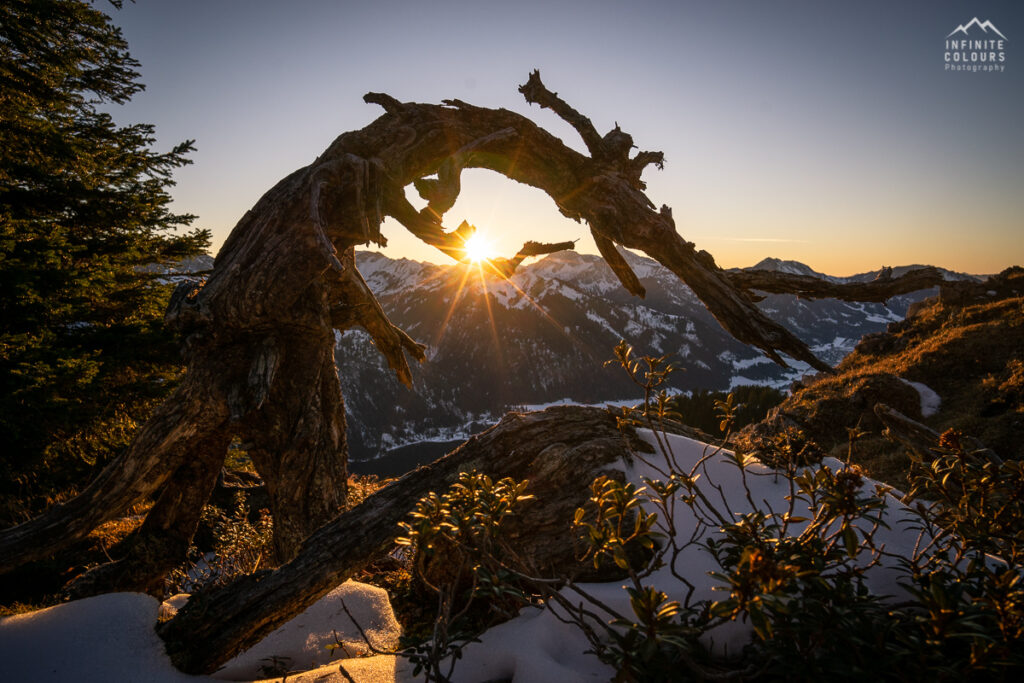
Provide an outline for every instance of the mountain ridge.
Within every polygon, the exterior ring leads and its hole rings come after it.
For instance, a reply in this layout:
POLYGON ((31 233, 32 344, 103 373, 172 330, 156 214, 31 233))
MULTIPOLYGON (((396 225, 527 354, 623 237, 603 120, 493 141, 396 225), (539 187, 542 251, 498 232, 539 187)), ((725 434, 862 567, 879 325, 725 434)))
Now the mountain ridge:
MULTIPOLYGON (((360 251, 357 266, 393 322, 427 347, 427 362, 413 368, 414 392, 400 387, 364 332, 353 329, 337 336, 336 358, 348 410, 350 450, 354 459, 364 459, 399 446, 423 440, 443 441, 460 437, 495 421, 510 408, 567 399, 585 404, 636 398, 637 390, 619 369, 603 366, 617 341, 624 338, 641 354, 668 355, 685 370, 673 376, 672 390, 726 389, 743 384, 768 384, 784 388, 810 370, 796 361, 790 369, 782 368, 725 332, 690 289, 657 262, 629 252, 623 254, 649 293, 642 299, 630 296, 597 255, 560 252, 520 267, 508 281, 484 275, 476 264, 444 266, 360 251)), ((834 364, 851 351, 859 338, 903 319, 909 305, 935 292, 927 290, 879 304, 800 300, 791 295, 767 295, 759 307, 801 337, 824 361, 834 364)), ((768 259, 760 263, 810 273, 817 272, 798 262, 768 259)), ((836 282, 875 278, 880 271, 841 278, 827 277, 836 282)), ((969 278, 946 270, 949 278, 969 278)))

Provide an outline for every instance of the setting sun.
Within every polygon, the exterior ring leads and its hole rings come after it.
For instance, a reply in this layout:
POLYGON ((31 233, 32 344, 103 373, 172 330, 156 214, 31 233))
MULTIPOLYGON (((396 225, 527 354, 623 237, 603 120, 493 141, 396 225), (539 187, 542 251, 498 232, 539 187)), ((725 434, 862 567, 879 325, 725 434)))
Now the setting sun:
POLYGON ((466 240, 464 247, 466 258, 473 262, 478 262, 490 259, 495 256, 494 250, 489 240, 482 234, 478 232, 466 240))

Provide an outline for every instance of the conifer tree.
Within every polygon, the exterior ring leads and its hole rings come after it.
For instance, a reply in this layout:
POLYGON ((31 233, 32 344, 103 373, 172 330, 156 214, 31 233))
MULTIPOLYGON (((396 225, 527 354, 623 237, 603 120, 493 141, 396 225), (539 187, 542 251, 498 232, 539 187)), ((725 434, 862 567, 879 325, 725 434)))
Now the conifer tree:
POLYGON ((83 485, 91 468, 112 458, 157 401, 168 394, 179 372, 177 351, 161 320, 169 289, 154 268, 201 252, 210 244, 207 230, 179 231, 195 218, 169 209, 173 170, 187 163, 192 141, 182 142, 168 152, 154 152, 155 132, 150 124, 118 126, 106 110, 126 102, 144 87, 121 32, 103 12, 79 0, 5 0, 0 6, 0 445, 0 528, 37 509, 45 500, 28 501, 26 492, 59 497, 63 489, 83 485))

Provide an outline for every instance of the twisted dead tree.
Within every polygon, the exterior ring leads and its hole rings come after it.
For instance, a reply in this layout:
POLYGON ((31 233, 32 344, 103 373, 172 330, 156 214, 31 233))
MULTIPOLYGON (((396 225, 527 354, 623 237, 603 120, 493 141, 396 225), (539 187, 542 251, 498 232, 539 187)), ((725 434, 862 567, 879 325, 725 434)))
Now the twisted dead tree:
MULTIPOLYGON (((315 162, 285 177, 242 217, 219 252, 210 279, 178 286, 166 318, 182 335, 187 371, 181 385, 138 433, 129 448, 77 497, 22 525, 0 532, 0 572, 49 555, 73 543, 138 500, 156 496, 155 504, 124 556, 79 578, 76 593, 151 589, 184 555, 203 503, 209 497, 232 437, 241 438, 267 487, 274 521, 274 541, 279 561, 300 561, 311 546, 303 540, 335 516, 345 503, 347 466, 343 402, 334 361, 334 330, 364 327, 403 383, 412 383, 407 357, 423 361, 425 348, 389 321, 357 269, 353 247, 367 243, 386 244, 379 227, 389 215, 420 239, 461 260, 472 225, 446 230, 442 219, 458 197, 462 168, 486 168, 547 192, 563 215, 587 224, 602 256, 627 290, 643 297, 644 288, 619 251, 622 246, 646 252, 686 283, 730 333, 784 365, 782 353, 826 372, 828 368, 796 337, 757 309, 755 289, 772 291, 765 279, 746 281, 717 267, 712 257, 678 235, 669 207, 656 208, 644 193, 643 171, 650 165, 663 166, 663 153, 642 151, 631 157, 633 139, 618 127, 601 137, 590 121, 545 87, 536 71, 520 89, 527 101, 552 110, 580 133, 590 155, 578 153, 521 115, 451 100, 440 104, 403 103, 386 94, 370 93, 363 98, 386 112, 365 128, 340 135, 315 162), (429 204, 419 212, 404 197, 410 183, 429 204)), ((341 576, 336 567, 313 563, 319 573, 274 602, 257 590, 235 595, 274 605, 274 614, 251 617, 233 611, 243 621, 231 631, 237 637, 187 669, 205 669, 310 603, 328 588, 322 578, 341 576)), ((506 277, 526 258, 572 247, 572 243, 548 244, 527 241, 517 255, 491 263, 506 277)), ((834 296, 804 283, 804 296, 834 296)))

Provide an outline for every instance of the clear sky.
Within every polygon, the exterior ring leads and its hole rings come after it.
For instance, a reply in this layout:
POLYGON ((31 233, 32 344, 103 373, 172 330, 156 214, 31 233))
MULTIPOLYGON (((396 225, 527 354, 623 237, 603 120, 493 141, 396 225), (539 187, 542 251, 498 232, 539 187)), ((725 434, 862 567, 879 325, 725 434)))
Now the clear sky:
MULTIPOLYGON (((537 67, 546 85, 591 118, 602 134, 619 122, 640 148, 664 151, 667 167, 644 173, 652 201, 671 206, 680 234, 713 254, 723 267, 749 266, 766 256, 800 260, 819 270, 842 276, 891 264, 930 263, 967 272, 990 273, 1024 261, 1024 5, 1019 2, 745 0, 717 1, 489 0, 139 0, 111 13, 124 32, 148 89, 115 113, 119 121, 155 123, 161 150, 185 139, 196 139, 195 163, 178 173, 174 210, 198 214, 197 226, 212 229, 216 249, 248 208, 282 177, 313 160, 338 134, 364 126, 383 112, 360 98, 368 91, 383 91, 405 101, 439 102, 450 98, 521 112, 582 151, 575 133, 550 113, 527 105, 516 88, 537 67), (1002 73, 945 71, 946 35, 975 17, 990 21, 1005 37, 1002 73)), ((561 217, 547 195, 486 171, 466 171, 460 201, 445 219, 451 228, 464 218, 479 226, 507 256, 527 239, 581 239, 578 249, 595 252, 586 227, 561 217)), ((388 255, 445 263, 448 258, 406 236, 395 222, 384 225, 388 255)), ((974 26, 970 38, 999 38, 974 26)))

